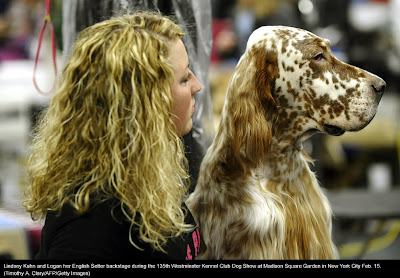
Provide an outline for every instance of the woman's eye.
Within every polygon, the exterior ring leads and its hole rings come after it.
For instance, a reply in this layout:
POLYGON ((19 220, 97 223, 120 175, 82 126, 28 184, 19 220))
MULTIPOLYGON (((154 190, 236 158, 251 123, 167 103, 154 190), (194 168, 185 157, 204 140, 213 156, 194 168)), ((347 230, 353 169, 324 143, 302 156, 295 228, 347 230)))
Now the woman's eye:
POLYGON ((315 55, 313 59, 316 61, 321 61, 324 57, 322 53, 317 54, 316 57, 315 55))
POLYGON ((183 83, 187 83, 190 79, 190 74, 188 74, 183 81, 183 83))

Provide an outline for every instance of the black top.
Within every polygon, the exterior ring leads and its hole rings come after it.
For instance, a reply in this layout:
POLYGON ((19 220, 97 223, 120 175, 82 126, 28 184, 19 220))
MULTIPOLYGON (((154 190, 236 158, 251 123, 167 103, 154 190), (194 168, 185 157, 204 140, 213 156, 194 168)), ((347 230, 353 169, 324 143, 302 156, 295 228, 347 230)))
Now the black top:
MULTIPOLYGON (((196 257, 200 247, 200 235, 197 227, 193 231, 172 239, 163 247, 166 253, 153 249, 151 245, 138 240, 137 231, 132 233, 133 240, 144 250, 142 251, 133 246, 129 240, 129 230, 130 224, 126 221, 117 222, 113 217, 111 213, 118 219, 118 206, 113 206, 111 201, 107 201, 96 205, 87 212, 81 215, 76 212, 76 210, 69 206, 65 206, 60 216, 53 212, 48 212, 41 236, 40 250, 35 259, 111 259, 115 260, 124 259, 140 259, 191 260, 196 257)), ((185 223, 195 225, 194 217, 188 212, 185 223)))

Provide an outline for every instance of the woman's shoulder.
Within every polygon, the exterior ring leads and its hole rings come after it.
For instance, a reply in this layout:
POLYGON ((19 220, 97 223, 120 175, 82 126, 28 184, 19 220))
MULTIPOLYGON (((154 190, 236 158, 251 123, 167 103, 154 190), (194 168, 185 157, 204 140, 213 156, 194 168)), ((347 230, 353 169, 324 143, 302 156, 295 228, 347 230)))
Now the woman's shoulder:
POLYGON ((51 258, 69 258, 73 259, 80 258, 99 258, 104 259, 115 258, 126 253, 126 248, 122 248, 124 245, 128 247, 129 241, 124 243, 124 239, 128 239, 129 224, 122 221, 117 221, 113 218, 112 211, 112 202, 101 202, 92 207, 86 213, 78 213, 75 208, 69 205, 65 205, 60 213, 54 212, 48 212, 44 226, 42 230, 41 249, 38 257, 51 258))
MULTIPOLYGON (((138 231, 135 229, 130 230, 130 223, 122 217, 122 212, 117 202, 109 200, 104 202, 97 203, 86 213, 80 214, 71 206, 66 206, 59 215, 53 212, 48 213, 42 235, 41 249, 38 258, 70 258, 75 259, 79 258, 124 259, 140 258, 141 259, 194 259, 198 252, 200 245, 200 235, 197 228, 190 232, 185 233, 178 237, 170 239, 165 246, 166 253, 154 249, 148 244, 138 240, 138 231), (141 250, 132 245, 128 238, 131 231, 131 237, 141 250)), ((185 220, 187 224, 196 225, 193 218, 189 211, 185 220)))

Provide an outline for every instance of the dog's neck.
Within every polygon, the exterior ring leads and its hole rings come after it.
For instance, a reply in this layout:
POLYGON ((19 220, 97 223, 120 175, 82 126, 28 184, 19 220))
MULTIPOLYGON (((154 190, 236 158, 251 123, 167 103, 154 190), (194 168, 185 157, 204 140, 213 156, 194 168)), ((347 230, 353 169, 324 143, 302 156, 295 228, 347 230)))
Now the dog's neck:
POLYGON ((228 125, 222 124, 220 129, 215 138, 213 143, 210 147, 209 151, 213 156, 206 156, 205 160, 216 166, 210 168, 217 172, 215 178, 219 180, 230 179, 234 180, 238 177, 243 178, 247 176, 261 175, 269 179, 274 180, 280 183, 289 183, 296 180, 302 175, 310 175, 312 174, 308 164, 312 162, 311 158, 307 154, 302 147, 296 146, 293 141, 286 141, 274 138, 269 147, 268 153, 264 160, 256 167, 240 170, 241 165, 236 160, 235 156, 232 151, 233 142, 236 138, 225 136, 228 132, 224 128, 228 125))
POLYGON ((297 180, 302 177, 310 174, 309 163, 311 163, 311 159, 308 155, 302 148, 300 149, 294 145, 286 146, 282 149, 277 147, 276 145, 282 145, 278 141, 272 144, 267 157, 262 165, 260 165, 259 169, 262 169, 263 173, 268 179, 276 181, 282 183, 290 183, 297 180))

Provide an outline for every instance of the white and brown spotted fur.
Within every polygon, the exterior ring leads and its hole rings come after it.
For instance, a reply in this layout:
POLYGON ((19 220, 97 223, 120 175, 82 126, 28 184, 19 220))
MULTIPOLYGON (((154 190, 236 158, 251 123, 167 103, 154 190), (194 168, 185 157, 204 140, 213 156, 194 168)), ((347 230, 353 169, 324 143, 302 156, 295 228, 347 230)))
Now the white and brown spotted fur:
POLYGON ((302 142, 318 131, 333 135, 340 135, 347 131, 357 131, 365 127, 373 118, 386 85, 382 79, 366 71, 341 62, 332 55, 328 41, 302 29, 279 26, 270 26, 257 29, 250 37, 246 49, 237 66, 230 81, 218 132, 202 163, 196 190, 186 201, 200 228, 204 250, 202 259, 331 259, 337 256, 331 237, 331 207, 308 164, 310 160, 302 148, 302 142))

